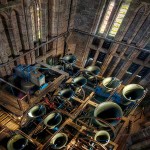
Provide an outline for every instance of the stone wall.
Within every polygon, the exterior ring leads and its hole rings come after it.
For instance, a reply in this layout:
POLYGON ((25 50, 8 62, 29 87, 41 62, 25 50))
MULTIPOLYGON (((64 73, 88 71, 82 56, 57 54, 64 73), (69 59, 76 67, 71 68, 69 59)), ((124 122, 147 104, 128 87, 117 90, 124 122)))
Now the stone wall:
MULTIPOLYGON (((118 41, 124 44, 129 44, 129 46, 118 44, 111 42, 110 46, 108 46, 109 41, 103 39, 109 38, 108 33, 112 25, 113 19, 117 12, 121 1, 116 1, 115 8, 107 26, 105 31, 103 35, 99 35, 99 38, 94 38, 90 36, 77 32, 71 34, 68 39, 68 47, 75 49, 73 51, 78 58, 77 65, 80 65, 80 67, 84 67, 86 61, 89 53, 90 49, 94 49, 96 52, 94 59, 93 66, 98 58, 99 53, 106 54, 105 58, 102 63, 101 68, 101 74, 105 76, 115 76, 122 80, 127 84, 132 82, 141 83, 145 85, 145 86, 149 84, 149 82, 145 83, 144 81, 144 77, 149 76, 150 72, 150 62, 149 64, 150 55, 146 52, 147 56, 146 59, 142 60, 138 58, 141 53, 137 48, 144 48, 149 42, 149 36, 150 26, 148 26, 150 15, 149 7, 150 7, 149 3, 146 1, 139 1, 133 0, 130 5, 129 9, 121 25, 117 34, 113 40, 118 41), (137 71, 133 72, 131 76, 126 73, 129 68, 134 62, 141 67, 134 69, 137 71), (92 44, 95 39, 99 40, 99 45, 92 44), (137 74, 141 75, 145 70, 145 76, 143 75, 140 80, 137 75, 137 74), (146 73, 144 66, 149 70, 146 73), (130 45, 133 46, 135 47, 130 47, 130 45)), ((74 20, 74 29, 76 29, 93 34, 95 34, 98 29, 98 25, 102 22, 105 11, 108 5, 108 1, 103 1, 105 0, 100 1, 94 0, 96 1, 84 0, 85 1, 78 0, 77 3, 75 15, 74 20)))
POLYGON ((1 0, 0 3, 0 45, 0 62, 2 66, 0 69, 0 76, 4 76, 12 73, 12 68, 20 63, 25 64, 34 64, 36 60, 44 61, 48 58, 52 56, 54 57, 58 55, 62 56, 67 53, 74 53, 77 57, 77 65, 84 68, 90 50, 95 50, 93 65, 99 60, 101 60, 101 75, 108 76, 115 76, 124 81, 125 84, 133 82, 140 83, 146 86, 150 83, 146 81, 150 74, 150 55, 147 53, 142 53, 136 48, 144 48, 149 43, 150 23, 150 8, 148 1, 133 0, 117 34, 113 40, 118 42, 122 42, 118 44, 105 39, 111 39, 108 35, 115 17, 123 1, 117 0, 103 35, 98 35, 97 33, 98 29, 101 24, 107 9, 109 2, 108 0, 51 0, 52 1, 44 0, 38 0, 34 1, 30 0, 23 0, 21 1, 17 0, 13 1, 1 0), (126 73, 133 63, 139 65, 132 74, 131 76, 126 73), (67 35, 59 38, 50 43, 46 43, 50 40, 65 32, 69 31, 67 35), (94 35, 90 36, 79 31, 94 35), (37 51, 32 51, 35 47, 37 51), (128 44, 123 46, 121 43, 125 44, 128 44), (98 41, 97 44, 93 41, 98 41), (29 52, 27 55, 24 53, 29 52), (15 61, 11 61, 15 59, 15 61))

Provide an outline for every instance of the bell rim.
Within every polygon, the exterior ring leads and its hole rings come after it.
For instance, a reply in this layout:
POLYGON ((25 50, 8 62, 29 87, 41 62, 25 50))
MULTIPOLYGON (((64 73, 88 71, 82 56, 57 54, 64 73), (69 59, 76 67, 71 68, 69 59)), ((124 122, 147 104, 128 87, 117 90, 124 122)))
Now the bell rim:
MULTIPOLYGON (((125 86, 122 90, 122 94, 125 99, 130 102, 134 102, 140 99, 141 99, 144 94, 144 90, 145 92, 144 87, 140 86, 142 85, 136 84, 129 84, 125 86), (143 93, 140 98, 136 99, 130 99, 125 96, 126 93, 125 92, 126 89, 132 86, 136 86, 140 88, 137 90, 143 90, 143 93)), ((127 92, 127 91, 126 90, 126 92, 127 92)))
POLYGON ((28 116, 32 118, 37 118, 42 116, 46 113, 46 109, 45 105, 39 104, 40 105, 35 105, 30 108, 27 113, 28 116), (29 115, 30 111, 35 107, 38 107, 36 106, 43 106, 44 110, 44 111, 41 115, 37 116, 33 116, 29 115))
MULTIPOLYGON (((51 129, 52 129, 59 125, 62 121, 62 115, 59 113, 61 119, 56 125, 50 126, 46 123, 48 122, 45 122, 45 121, 50 115, 58 113, 59 112, 53 112, 49 114, 48 114, 44 120, 43 122, 44 122, 44 125, 51 129)), ((52 118, 51 117, 51 119, 52 119, 52 118)))
MULTIPOLYGON (((95 108, 94 113, 94 117, 97 117, 96 112, 96 111, 99 107, 103 107, 104 104, 105 105, 106 104, 111 106, 112 107, 113 106, 118 109, 119 109, 120 116, 122 117, 123 116, 123 112, 120 106, 114 102, 103 102, 101 103, 95 108), (102 106, 101 106, 101 105, 102 105, 102 106)), ((102 123, 95 119, 95 122, 99 125, 103 127, 108 127, 108 126, 102 123)), ((122 120, 118 120, 117 124, 116 122, 115 125, 112 126, 116 126, 118 124, 120 124, 118 123, 122 120)))
MULTIPOLYGON (((85 83, 80 86, 84 86, 85 84, 87 84, 87 79, 85 77, 82 76, 78 76, 78 77, 73 78, 72 82, 73 84, 77 84, 75 83, 76 82, 75 80, 77 80, 77 79, 81 79, 85 81, 85 83)), ((78 85, 78 84, 77 85, 78 85)))
POLYGON ((95 70, 98 70, 98 73, 93 75, 98 75, 100 72, 100 68, 98 66, 93 65, 86 67, 85 70, 86 71, 88 72, 86 73, 88 76, 90 72, 93 72, 88 70, 89 68, 93 68, 94 66, 95 70))
MULTIPOLYGON (((119 86, 121 82, 118 78, 115 78, 116 82, 117 80, 119 84, 117 84, 119 85, 113 88, 106 87, 108 86, 104 84, 105 79, 109 79, 109 78, 113 79, 113 77, 105 77, 107 78, 103 79, 102 84, 104 87, 110 90, 114 89, 118 87, 119 87, 119 86)), ((111 81, 110 80, 110 82, 111 82, 111 81)))
POLYGON ((24 149, 27 145, 29 140, 20 134, 15 134, 17 135, 12 136, 8 142, 7 143, 7 149, 10 150, 17 150, 13 148, 13 143, 11 142, 15 139, 13 138, 18 138, 19 135, 20 138, 18 139, 25 139, 26 143, 25 141, 25 146, 21 149, 20 150, 24 149))
POLYGON ((61 148, 65 147, 65 144, 66 145, 68 141, 68 137, 66 133, 61 132, 56 134, 55 134, 50 141, 50 144, 55 144, 53 143, 57 140, 55 139, 53 142, 52 140, 59 134, 63 135, 60 137, 65 137, 66 141, 64 145, 60 147, 58 148, 52 148, 55 149, 63 149, 61 148))
POLYGON ((70 56, 72 56, 74 60, 73 59, 73 63, 72 61, 71 64, 76 62, 77 59, 76 56, 71 54, 72 55, 66 55, 61 59, 66 60, 64 61, 71 63, 66 59, 64 59, 70 56))
POLYGON ((101 132, 103 132, 107 134, 108 140, 105 144, 104 144, 100 142, 99 143, 100 143, 104 146, 106 146, 110 141, 110 134, 105 130, 101 130, 97 132, 94 137, 94 140, 98 141, 97 142, 99 141, 96 140, 97 136, 95 136, 101 132))
MULTIPOLYGON (((64 92, 63 91, 69 91, 72 92, 71 96, 69 98, 71 98, 73 95, 74 93, 74 91, 71 88, 66 88, 66 89, 61 90, 58 93, 61 98, 61 95, 63 98, 66 98, 66 97, 62 96, 64 92)), ((68 99, 68 98, 67 98, 68 99)))

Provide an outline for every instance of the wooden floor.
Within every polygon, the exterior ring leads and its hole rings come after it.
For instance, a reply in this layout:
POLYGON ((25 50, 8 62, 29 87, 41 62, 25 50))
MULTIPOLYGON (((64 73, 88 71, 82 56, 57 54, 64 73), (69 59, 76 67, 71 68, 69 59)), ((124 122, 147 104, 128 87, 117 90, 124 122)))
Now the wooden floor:
POLYGON ((4 111, 2 110, 0 110, 0 126, 2 126, 8 128, 8 129, 13 131, 19 129, 19 125, 15 122, 11 116, 4 111))

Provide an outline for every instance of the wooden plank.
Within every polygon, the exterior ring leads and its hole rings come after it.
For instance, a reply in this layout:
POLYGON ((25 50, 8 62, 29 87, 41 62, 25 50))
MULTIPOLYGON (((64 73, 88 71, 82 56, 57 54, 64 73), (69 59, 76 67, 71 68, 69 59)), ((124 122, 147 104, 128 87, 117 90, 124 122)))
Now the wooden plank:
POLYGON ((39 64, 46 67, 46 68, 50 68, 49 69, 58 73, 66 76, 67 77, 69 77, 69 74, 63 71, 49 65, 42 62, 38 62, 38 64, 39 64))
POLYGON ((49 92, 51 92, 58 88, 61 83, 65 78, 65 75, 62 75, 60 76, 51 83, 49 83, 49 84, 45 89, 41 91, 41 93, 37 96, 32 97, 30 100, 31 103, 36 103, 34 102, 38 103, 42 98, 44 96, 49 92))
POLYGON ((12 121, 10 121, 5 125, 8 129, 12 130, 16 130, 19 129, 19 125, 15 123, 15 122, 11 120, 12 121))
POLYGON ((0 112, 2 115, 0 117, 0 125, 6 127, 11 130, 15 130, 19 128, 19 125, 16 123, 14 121, 5 111, 1 110, 0 112))
POLYGON ((118 146, 118 144, 117 144, 112 141, 111 141, 108 143, 114 146, 113 150, 117 150, 118 146))
POLYGON ((6 116, 8 115, 4 114, 0 116, 0 122, 4 120, 4 119, 8 117, 6 116))
POLYGON ((3 126, 7 124, 11 119, 10 117, 6 117, 3 121, 2 120, 0 124, 3 126))
MULTIPOLYGON (((1 102, 5 102, 4 103, 6 102, 7 104, 8 106, 8 104, 18 109, 20 109, 19 104, 18 106, 17 98, 14 96, 3 90, 1 90, 0 93, 0 98, 1 102)), ((29 107, 27 103, 22 100, 23 101, 20 101, 24 110, 25 110, 29 107)))
POLYGON ((0 111, 0 116, 3 115, 3 111, 0 111))
POLYGON ((23 115, 23 111, 20 110, 10 105, 5 102, 5 103, 0 101, 0 105, 1 105, 8 110, 13 114, 15 114, 17 116, 22 116, 23 115))
POLYGON ((117 136, 114 141, 115 143, 119 143, 118 142, 121 137, 123 133, 126 129, 126 127, 127 127, 129 123, 129 119, 125 117, 122 117, 122 119, 124 122, 124 123, 117 135, 117 136))

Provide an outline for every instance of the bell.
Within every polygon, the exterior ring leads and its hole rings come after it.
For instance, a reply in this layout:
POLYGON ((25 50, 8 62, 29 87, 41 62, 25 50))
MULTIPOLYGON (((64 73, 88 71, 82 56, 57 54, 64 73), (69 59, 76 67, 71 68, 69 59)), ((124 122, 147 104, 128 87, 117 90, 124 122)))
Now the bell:
MULTIPOLYGON (((110 124, 113 126, 115 126, 121 121, 119 120, 118 119, 118 118, 122 118, 123 114, 121 107, 117 104, 113 102, 104 102, 100 104, 95 108, 94 113, 94 117, 95 117, 105 120, 110 124)), ((96 124, 103 127, 107 127, 107 125, 95 119, 96 124)))
POLYGON ((104 130, 100 130, 102 131, 99 131, 95 134, 94 139, 95 140, 105 146, 109 143, 110 139, 110 136, 108 132, 104 130))
POLYGON ((103 88, 102 86, 103 90, 103 92, 112 92, 110 91, 114 90, 119 87, 121 83, 120 80, 114 77, 109 77, 105 78, 102 82, 103 88))
POLYGON ((11 138, 8 142, 7 145, 7 149, 10 150, 23 150, 28 144, 28 139, 27 139, 21 135, 19 134, 17 134, 11 138))
POLYGON ((74 78, 72 82, 74 84, 78 86, 83 86, 87 83, 87 79, 85 77, 81 76, 74 78))
POLYGON ((26 92, 27 92, 35 86, 36 85, 30 82, 27 82, 23 80, 21 80, 21 89, 25 91, 26 92))
POLYGON ((62 119, 62 115, 60 113, 54 112, 52 113, 51 113, 44 119, 44 123, 45 125, 46 126, 51 129, 55 128, 57 126, 61 123, 62 119))
POLYGON ((67 99, 71 98, 74 94, 73 90, 69 88, 59 91, 59 96, 63 98, 67 99))
POLYGON ((127 85, 123 88, 122 93, 123 99, 122 103, 125 105, 127 105, 131 103, 131 102, 135 102, 139 100, 141 100, 141 98, 143 98, 145 91, 143 87, 137 84, 131 84, 127 85))
POLYGON ((45 113, 46 115, 46 107, 45 106, 40 104, 41 105, 36 105, 31 108, 28 112, 28 116, 32 118, 35 118, 43 116, 45 113))
POLYGON ((50 141, 51 148, 56 149, 61 149, 65 147, 68 141, 68 136, 64 133, 57 133, 50 141))
POLYGON ((62 65, 57 65, 55 66, 54 67, 60 70, 64 70, 62 65))
POLYGON ((96 75, 98 75, 100 72, 100 68, 96 66, 88 66, 85 70, 87 75, 91 76, 96 75))
POLYGON ((76 60, 77 60, 75 55, 66 55, 61 59, 63 60, 67 63, 72 64, 76 62, 76 60))

